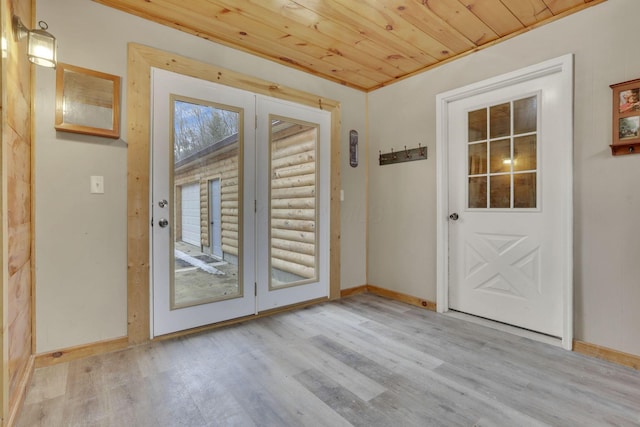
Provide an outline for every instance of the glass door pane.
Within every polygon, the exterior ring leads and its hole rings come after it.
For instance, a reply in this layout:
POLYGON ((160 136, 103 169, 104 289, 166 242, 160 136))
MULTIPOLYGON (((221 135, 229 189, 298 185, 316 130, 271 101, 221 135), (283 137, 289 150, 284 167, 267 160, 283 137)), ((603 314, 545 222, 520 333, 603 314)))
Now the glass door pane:
POLYGON ((318 126, 286 118, 271 115, 270 147, 271 179, 270 192, 271 196, 270 223, 270 289, 299 285, 317 280, 317 181, 316 164, 318 144, 318 126))
POLYGON ((172 158, 173 192, 172 214, 174 227, 171 252, 173 259, 171 285, 171 310, 242 296, 239 278, 241 269, 240 232, 240 166, 241 111, 231 107, 196 99, 172 96, 173 130, 173 154, 172 158), (221 247, 215 250, 216 242, 218 234, 222 236, 221 247))
POLYGON ((208 81, 152 68, 153 95, 151 149, 152 158, 151 189, 152 216, 151 220, 152 278, 151 336, 157 336, 249 315, 256 313, 255 278, 256 216, 253 208, 255 197, 255 94, 208 81))
POLYGON ((257 307, 259 312, 328 296, 329 291, 330 169, 331 130, 331 113, 317 108, 261 96, 257 96, 257 185, 256 189, 257 231, 257 307))
POLYGON ((537 183, 539 178, 537 171, 538 145, 538 132, 537 95, 510 101, 467 112, 467 208, 472 209, 532 209, 538 207, 537 183))

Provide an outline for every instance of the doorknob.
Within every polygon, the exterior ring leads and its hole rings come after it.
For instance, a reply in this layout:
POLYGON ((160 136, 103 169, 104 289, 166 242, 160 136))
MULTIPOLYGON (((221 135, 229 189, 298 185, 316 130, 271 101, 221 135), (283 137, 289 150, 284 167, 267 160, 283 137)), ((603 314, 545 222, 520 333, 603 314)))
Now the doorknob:
POLYGON ((163 228, 167 227, 169 223, 167 219, 163 218, 162 218, 158 221, 158 225, 162 228, 163 228))
POLYGON ((459 215, 456 213, 452 213, 449 217, 451 220, 456 221, 459 219, 459 215))

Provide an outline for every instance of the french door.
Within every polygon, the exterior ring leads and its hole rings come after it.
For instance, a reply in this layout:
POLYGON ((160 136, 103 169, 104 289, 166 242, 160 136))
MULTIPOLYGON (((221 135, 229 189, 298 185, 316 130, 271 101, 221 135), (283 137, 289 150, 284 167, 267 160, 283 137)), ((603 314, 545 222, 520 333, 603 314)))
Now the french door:
POLYGON ((163 70, 152 69, 152 198, 151 251, 152 337, 253 314, 277 307, 328 296, 328 247, 329 133, 330 115, 326 112, 163 70))

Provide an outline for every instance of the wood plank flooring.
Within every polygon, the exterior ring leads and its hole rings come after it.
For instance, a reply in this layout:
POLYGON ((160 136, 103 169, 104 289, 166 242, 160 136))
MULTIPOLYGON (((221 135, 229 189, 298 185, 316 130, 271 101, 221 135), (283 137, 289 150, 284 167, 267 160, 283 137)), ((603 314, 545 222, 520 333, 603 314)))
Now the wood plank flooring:
POLYGON ((355 426, 640 426, 640 372, 613 364, 369 294, 355 296, 183 338, 156 343, 36 370, 17 426, 355 426))

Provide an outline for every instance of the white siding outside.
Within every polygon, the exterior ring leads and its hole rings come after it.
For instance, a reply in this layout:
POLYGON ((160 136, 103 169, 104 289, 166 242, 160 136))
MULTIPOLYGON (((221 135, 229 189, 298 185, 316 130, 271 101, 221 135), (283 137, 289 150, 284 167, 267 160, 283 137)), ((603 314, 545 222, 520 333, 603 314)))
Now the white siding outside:
POLYGON ((200 183, 194 183, 192 184, 184 185, 181 192, 182 202, 181 204, 182 208, 181 216, 182 228, 182 241, 200 247, 201 244, 200 239, 200 183))

